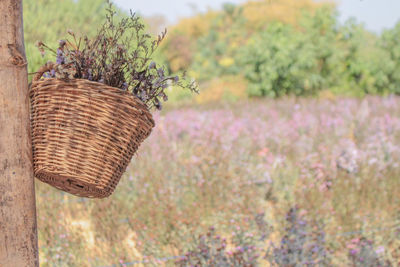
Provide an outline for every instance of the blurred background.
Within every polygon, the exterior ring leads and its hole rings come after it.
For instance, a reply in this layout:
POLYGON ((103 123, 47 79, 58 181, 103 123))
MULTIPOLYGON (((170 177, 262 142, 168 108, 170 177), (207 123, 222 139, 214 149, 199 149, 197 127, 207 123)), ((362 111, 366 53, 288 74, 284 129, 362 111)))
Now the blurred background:
MULTIPOLYGON (((36 182, 40 257, 43 266, 400 266, 400 81, 400 2, 396 0, 366 0, 320 1, 304 0, 214 1, 158 0, 138 1, 116 0, 119 17, 127 15, 130 9, 139 14, 154 37, 168 27, 167 36, 154 58, 164 64, 169 73, 181 73, 185 71, 198 82, 201 94, 195 95, 178 88, 171 88, 164 111, 154 113, 156 126, 151 136, 141 147, 113 195, 105 200, 89 200, 70 196, 41 183, 36 182)), ((29 72, 34 72, 48 60, 54 60, 51 55, 42 56, 35 45, 39 40, 54 48, 70 29, 78 34, 93 36, 104 19, 106 2, 102 0, 24 0, 24 30, 29 72)))

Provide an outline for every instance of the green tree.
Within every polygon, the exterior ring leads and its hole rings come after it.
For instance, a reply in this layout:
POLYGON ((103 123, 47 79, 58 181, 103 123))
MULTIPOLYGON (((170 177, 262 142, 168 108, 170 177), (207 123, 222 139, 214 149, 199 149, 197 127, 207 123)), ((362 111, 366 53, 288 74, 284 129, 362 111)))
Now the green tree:
POLYGON ((388 84, 389 90, 392 93, 400 94, 400 22, 398 22, 396 26, 392 29, 387 30, 383 32, 380 45, 388 54, 388 59, 386 63, 389 69, 387 73, 388 84))
POLYGON ((387 74, 390 69, 390 65, 387 65, 388 59, 388 53, 378 45, 379 39, 377 36, 366 31, 363 26, 357 23, 354 19, 349 19, 340 29, 340 49, 344 54, 342 61, 342 68, 338 69, 338 80, 332 87, 335 93, 357 95, 361 96, 367 94, 383 94, 389 91, 387 74))
POLYGON ((309 55, 309 60, 313 61, 314 68, 310 70, 310 74, 313 75, 318 82, 317 86, 321 89, 326 89, 337 83, 337 71, 342 63, 343 53, 343 49, 340 49, 339 36, 339 28, 336 10, 328 6, 319 9, 313 14, 309 13, 305 13, 300 23, 300 31, 303 35, 307 52, 309 55))
POLYGON ((38 41, 42 41, 52 47, 56 48, 59 40, 65 38, 68 28, 76 33, 90 36, 95 34, 99 25, 103 22, 105 13, 106 1, 102 0, 65 0, 61 1, 57 0, 23 0, 24 14, 24 28, 27 58, 28 62, 28 72, 34 72, 42 65, 49 60, 54 60, 52 55, 41 56, 38 49, 35 45, 38 41))
POLYGON ((223 7, 223 11, 211 21, 208 33, 197 40, 196 51, 193 62, 192 69, 198 74, 197 77, 200 80, 208 80, 225 75, 234 75, 240 73, 240 67, 235 60, 235 55, 240 47, 247 42, 245 27, 246 20, 243 15, 243 9, 239 6, 231 4, 225 4, 223 7))
POLYGON ((244 68, 245 76, 249 82, 249 96, 259 96, 278 97, 287 94, 293 94, 297 95, 310 94, 317 88, 321 82, 320 77, 312 74, 312 70, 316 68, 316 62, 310 48, 303 35, 295 30, 292 26, 279 23, 272 23, 264 32, 259 35, 253 37, 249 42, 247 46, 242 49, 238 60, 244 68))

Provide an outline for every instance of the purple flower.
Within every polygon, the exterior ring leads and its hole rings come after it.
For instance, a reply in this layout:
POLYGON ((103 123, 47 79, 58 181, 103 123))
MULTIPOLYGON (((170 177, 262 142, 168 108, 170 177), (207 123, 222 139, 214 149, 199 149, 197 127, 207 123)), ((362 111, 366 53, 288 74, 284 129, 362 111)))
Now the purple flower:
POLYGON ((157 72, 159 76, 160 77, 164 77, 164 70, 161 68, 160 67, 157 71, 157 72))
POLYGON ((244 252, 244 248, 240 246, 239 246, 235 249, 238 251, 239 251, 243 253, 244 252))
POLYGON ((350 249, 350 254, 353 256, 357 254, 359 252, 357 250, 353 249, 351 251, 350 249))
POLYGON ((376 250, 376 253, 379 254, 383 254, 385 252, 385 248, 383 246, 379 246, 376 250))
POLYGON ((156 64, 153 60, 149 65, 149 69, 153 69, 156 68, 156 64))
POLYGON ((59 47, 57 50, 57 52, 56 63, 59 64, 64 64, 65 62, 65 60, 63 52, 59 47))

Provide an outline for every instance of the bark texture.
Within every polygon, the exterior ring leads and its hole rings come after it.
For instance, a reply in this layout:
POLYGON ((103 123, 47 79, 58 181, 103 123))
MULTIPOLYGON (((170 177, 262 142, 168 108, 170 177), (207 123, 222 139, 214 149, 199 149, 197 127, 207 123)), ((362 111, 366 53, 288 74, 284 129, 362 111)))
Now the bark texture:
POLYGON ((22 10, 22 0, 0 0, 0 267, 39 266, 38 255, 34 179, 32 167, 32 154, 30 136, 29 113, 29 104, 27 71, 23 35, 22 10))

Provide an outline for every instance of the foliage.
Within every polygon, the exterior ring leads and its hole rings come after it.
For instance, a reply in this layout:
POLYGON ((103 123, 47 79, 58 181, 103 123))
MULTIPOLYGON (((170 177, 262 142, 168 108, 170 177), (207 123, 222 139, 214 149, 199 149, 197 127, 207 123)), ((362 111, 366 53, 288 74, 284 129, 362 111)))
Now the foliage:
MULTIPOLYGON (((45 55, 44 59, 37 52, 37 47, 35 46, 38 41, 42 41, 52 47, 57 47, 58 43, 69 29, 78 35, 86 35, 91 38, 96 34, 97 28, 93 25, 102 25, 105 18, 105 12, 106 2, 103 0, 65 0, 61 1, 55 0, 23 0, 24 16, 24 24, 25 46, 28 63, 28 70, 31 74, 36 71, 43 65, 43 61, 52 60, 51 55, 45 55)), ((118 9, 119 14, 123 13, 118 9)))
POLYGON ((312 70, 316 67, 316 63, 312 58, 313 56, 308 49, 310 47, 307 42, 300 34, 296 34, 291 26, 284 25, 280 23, 276 23, 269 26, 265 32, 250 41, 248 45, 242 50, 243 55, 241 55, 242 63, 246 77, 249 82, 249 96, 263 96, 276 97, 288 94, 302 95, 309 94, 321 86, 321 77, 312 74, 312 70))
POLYGON ((388 81, 387 85, 390 91, 400 95, 400 22, 398 22, 394 28, 385 31, 382 35, 381 42, 380 44, 383 49, 388 52, 389 57, 385 63, 389 66, 389 70, 387 75, 388 81))
POLYGON ((329 89, 336 93, 342 94, 361 95, 369 93, 378 93, 393 92, 385 81, 386 77, 385 57, 384 51, 371 44, 376 42, 362 27, 351 20, 344 25, 339 25, 334 11, 330 8, 320 8, 312 14, 306 13, 300 21, 299 25, 300 29, 278 23, 271 23, 264 32, 254 36, 242 50, 241 58, 249 85, 249 95, 275 97, 289 94, 298 95, 314 95, 323 90, 329 89))
MULTIPOLYGON (((206 98, 212 101, 226 97, 215 85, 218 79, 223 83, 232 76, 244 77, 248 85, 247 96, 261 96, 278 97, 286 95, 313 96, 329 90, 335 95, 362 96, 369 94, 399 94, 400 87, 398 45, 399 25, 378 35, 368 32, 363 25, 353 19, 340 24, 334 4, 330 2, 317 2, 309 0, 299 0, 294 2, 289 0, 263 0, 249 2, 239 5, 225 4, 220 11, 212 10, 183 19, 171 28, 170 32, 158 51, 154 56, 159 64, 166 66, 165 73, 181 73, 185 70, 200 82, 205 91, 211 96, 216 89, 214 96, 206 98)), ((92 38, 96 33, 92 25, 101 25, 104 20, 104 2, 100 0, 76 1, 69 0, 60 2, 52 0, 38 1, 25 0, 25 34, 29 68, 30 72, 36 71, 43 61, 34 51, 34 43, 40 39, 54 48, 58 45, 53 41, 61 38, 67 24, 78 35, 87 34, 92 38), (72 19, 67 22, 67 17, 72 19)), ((119 18, 125 15, 122 11, 118 11, 119 18)), ((242 88, 232 88, 233 92, 242 88)), ((183 97, 173 97, 178 101, 183 97)), ((51 59, 46 55, 45 60, 51 59)))
MULTIPOLYGON (((296 26, 298 20, 301 15, 302 10, 306 10, 313 11, 322 5, 309 0, 298 0, 294 2, 289 0, 265 0, 261 1, 251 1, 239 6, 232 4, 225 4, 221 12, 211 10, 202 14, 197 14, 193 17, 180 20, 177 25, 171 29, 172 33, 163 47, 163 51, 169 62, 172 71, 176 71, 182 69, 188 69, 193 64, 206 65, 210 67, 200 74, 204 74, 213 67, 212 71, 219 70, 219 64, 207 61, 219 60, 226 58, 232 58, 229 52, 246 42, 246 38, 254 32, 262 31, 267 24, 273 21, 282 21, 296 26), (177 47, 180 43, 176 40, 184 40, 186 49, 181 53, 177 53, 177 47), (213 53, 215 48, 217 49, 216 54, 213 53), (222 57, 217 55, 223 53, 222 57)), ((213 73, 214 77, 220 75, 213 73)))
POLYGON ((216 102, 223 100, 228 101, 236 101, 246 99, 247 95, 247 82, 243 76, 242 78, 239 74, 235 76, 225 76, 221 79, 216 78, 203 84, 203 89, 200 94, 197 95, 195 99, 197 103, 201 103, 200 104, 216 102))
MULTIPOLYGON (((173 30, 173 38, 166 42, 162 49, 168 60, 167 64, 170 69, 188 68, 191 74, 201 81, 204 88, 209 91, 210 81, 217 79, 224 80, 224 76, 242 75, 247 79, 249 96, 261 96, 278 97, 289 94, 302 96, 317 95, 322 91, 329 90, 338 95, 361 96, 368 94, 379 94, 398 93, 399 84, 398 77, 398 59, 396 49, 396 28, 385 32, 381 37, 367 31, 364 26, 353 19, 340 24, 335 6, 329 3, 315 3, 311 1, 295 1, 278 0, 274 1, 251 1, 242 5, 226 4, 220 12, 211 11, 180 22, 173 30), (203 28, 195 34, 187 29, 189 24, 191 28, 203 28), (183 52, 177 54, 178 48, 183 52)), ((213 99, 220 95, 217 89, 213 99)))
POLYGON ((169 69, 174 72, 187 69, 193 62, 193 52, 196 48, 195 44, 197 39, 207 34, 210 26, 209 24, 217 14, 211 11, 204 14, 200 14, 192 18, 183 19, 176 25, 172 27, 170 35, 166 39, 166 41, 161 48, 163 54, 166 58, 169 69))
POLYGON ((69 79, 87 79, 131 92, 150 108, 154 107, 161 110, 162 106, 160 98, 165 101, 169 100, 164 90, 172 83, 197 92, 194 82, 181 83, 178 76, 166 76, 163 67, 158 67, 152 59, 153 54, 166 35, 166 31, 159 35, 157 39, 151 41, 151 36, 144 32, 145 26, 133 12, 129 17, 124 17, 116 22, 115 12, 111 3, 109 3, 105 21, 96 35, 91 40, 86 36, 78 39, 73 32, 68 31, 73 40, 61 40, 56 52, 40 41, 38 45, 43 55, 46 49, 52 51, 57 57, 56 63, 48 74, 48 78, 69 79))
POLYGON ((390 267, 392 266, 389 261, 383 259, 382 255, 386 249, 384 247, 380 247, 375 249, 373 245, 373 241, 367 239, 363 237, 360 238, 356 238, 350 241, 347 247, 349 248, 349 257, 352 263, 352 266, 357 267, 376 267, 374 266, 390 267))
POLYGON ((295 1, 287 0, 262 0, 260 1, 249 1, 243 4, 243 15, 246 20, 246 31, 255 32, 263 31, 269 23, 278 21, 282 23, 294 26, 298 25, 304 12, 312 14, 319 9, 325 7, 333 7, 333 2, 326 1, 324 2, 318 3, 318 1, 308 0, 299 0, 295 1))
POLYGON ((305 218, 299 214, 299 208, 295 207, 290 209, 286 216, 286 220, 288 224, 287 228, 285 230, 285 234, 278 246, 272 245, 272 251, 266 255, 269 260, 279 266, 330 266, 329 253, 326 248, 325 234, 324 231, 317 226, 317 230, 313 230, 308 224, 305 218))
POLYGON ((258 263, 262 248, 262 244, 270 233, 270 228, 264 220, 264 214, 256 214, 254 222, 258 231, 257 234, 246 232, 239 226, 235 227, 232 233, 232 237, 228 240, 215 233, 215 227, 210 227, 207 233, 198 237, 193 244, 194 248, 188 252, 185 253, 177 263, 177 266, 211 266, 232 267, 247 266, 252 267, 259 266, 258 263), (228 242, 232 243, 231 244, 229 249, 228 242))

